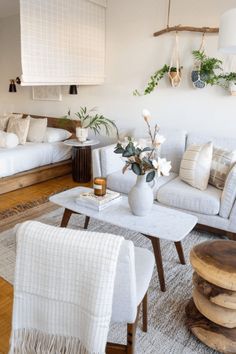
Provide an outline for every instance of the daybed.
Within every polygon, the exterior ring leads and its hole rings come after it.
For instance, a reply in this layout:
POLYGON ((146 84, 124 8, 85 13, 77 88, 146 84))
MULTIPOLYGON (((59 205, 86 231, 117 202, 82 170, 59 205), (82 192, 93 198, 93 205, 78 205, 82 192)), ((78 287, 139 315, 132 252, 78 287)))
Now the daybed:
MULTIPOLYGON (((50 179, 68 174, 71 172, 71 148, 63 144, 63 142, 47 143, 32 143, 28 142, 24 145, 19 145, 11 149, 0 148, 0 194, 1 194, 50 179)), ((73 133, 75 130, 74 122, 69 120, 63 121, 59 118, 48 117, 48 127, 63 128, 73 133)), ((43 118, 39 116, 29 115, 34 118, 43 118)), ((25 113, 23 117, 28 116, 25 113)))
MULTIPOLYGON (((226 182, 223 192, 211 185, 204 191, 194 188, 180 180, 179 176, 180 163, 186 147, 192 144, 202 144, 211 141, 216 146, 232 150, 236 150, 236 139, 224 138, 216 138, 192 133, 188 134, 184 131, 162 130, 161 133, 166 137, 166 141, 161 148, 161 156, 166 158, 172 162, 172 170, 169 177, 160 177, 157 182, 153 190, 156 202, 169 207, 183 210, 197 216, 199 221, 198 228, 203 228, 216 233, 220 233, 236 240, 236 166, 234 166, 234 173, 230 184, 226 182)), ((107 177, 107 184, 110 189, 127 194, 136 181, 136 176, 132 171, 128 171, 123 175, 122 170, 124 162, 119 155, 114 153, 114 145, 93 150, 93 170, 94 176, 102 176, 107 177)))

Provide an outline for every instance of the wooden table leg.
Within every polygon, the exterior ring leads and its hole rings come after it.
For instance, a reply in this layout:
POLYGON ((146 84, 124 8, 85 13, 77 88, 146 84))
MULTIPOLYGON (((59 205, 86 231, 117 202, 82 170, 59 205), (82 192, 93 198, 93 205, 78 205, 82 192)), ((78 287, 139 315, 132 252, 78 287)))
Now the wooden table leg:
MULTIPOLYGON (((76 214, 81 215, 80 213, 75 212, 68 209, 65 209, 62 219, 61 224, 60 226, 63 227, 67 227, 68 224, 71 216, 72 214, 76 214)), ((88 228, 89 220, 90 222, 90 217, 86 216, 85 215, 84 229, 87 229, 88 228)))
POLYGON ((148 236, 149 239, 151 240, 154 252, 155 260, 159 278, 160 286, 162 292, 165 292, 166 290, 165 282, 163 265, 162 260, 161 250, 160 246, 160 242, 159 238, 155 237, 148 236))
POLYGON ((68 210, 70 209, 65 209, 62 219, 60 227, 61 225, 61 227, 65 227, 67 226, 71 216, 73 212, 74 211, 68 210))
POLYGON ((84 229, 87 229, 88 228, 89 220, 90 222, 90 217, 86 216, 85 218, 84 229))
POLYGON ((176 242, 175 241, 175 246, 179 257, 180 263, 184 265, 186 264, 183 250, 182 245, 180 241, 176 242))

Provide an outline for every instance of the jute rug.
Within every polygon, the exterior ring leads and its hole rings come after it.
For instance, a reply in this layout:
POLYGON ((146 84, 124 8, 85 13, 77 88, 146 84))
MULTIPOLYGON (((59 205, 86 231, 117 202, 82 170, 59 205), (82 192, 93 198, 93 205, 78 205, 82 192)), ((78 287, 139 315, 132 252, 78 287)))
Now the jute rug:
MULTIPOLYGON (((149 303, 148 312, 149 322, 148 333, 141 332, 141 320, 137 333, 136 354, 193 354, 197 353, 206 354, 214 354, 218 353, 210 349, 196 339, 187 329, 185 323, 185 307, 191 295, 192 287, 192 269, 188 260, 190 250, 196 244, 214 238, 214 236, 204 233, 193 231, 183 242, 184 249, 187 262, 186 266, 179 264, 175 248, 173 243, 162 241, 161 243, 167 288, 166 292, 162 293, 159 288, 159 284, 155 268, 149 291, 149 303)), ((12 284, 14 276, 15 252, 15 236, 12 228, 0 234, 0 275, 12 284)), ((133 241, 135 245, 152 249, 150 241, 141 235, 133 232, 103 223, 97 221, 92 219, 89 226, 89 230, 93 231, 108 232, 121 235, 133 241)), ((108 340, 121 343, 125 343, 126 333, 126 325, 112 325, 108 340)), ((38 220, 51 225, 59 225, 62 215, 62 209, 58 209, 42 216, 38 220)), ((83 224, 83 216, 73 215, 69 225, 70 228, 78 228, 78 226, 83 224)))

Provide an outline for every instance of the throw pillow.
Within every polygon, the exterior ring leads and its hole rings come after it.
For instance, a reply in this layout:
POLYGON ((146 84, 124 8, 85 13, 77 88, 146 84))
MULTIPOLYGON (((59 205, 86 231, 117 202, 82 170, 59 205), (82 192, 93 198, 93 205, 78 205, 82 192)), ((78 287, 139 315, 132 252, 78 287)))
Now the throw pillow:
POLYGON ((47 125, 47 118, 38 118, 40 119, 33 118, 29 116, 30 117, 30 121, 28 134, 27 137, 27 141, 36 143, 40 143, 43 142, 46 131, 47 125))
POLYGON ((9 119, 11 118, 9 117, 16 117, 21 118, 22 116, 22 114, 5 114, 7 115, 0 116, 0 131, 6 131, 9 119))
POLYGON ((213 149, 213 155, 211 169, 209 183, 219 189, 223 189, 224 187, 227 176, 233 164, 236 160, 236 151, 230 151, 225 149, 219 148, 218 149, 217 147, 213 149))
POLYGON ((8 123, 7 132, 15 133, 18 137, 19 139, 19 143, 23 145, 26 143, 27 136, 28 134, 30 119, 29 115, 27 118, 23 118, 13 117, 10 118, 8 123))
POLYGON ((44 142, 48 142, 50 143, 63 141, 70 138, 72 134, 68 131, 64 129, 58 128, 47 127, 46 129, 46 133, 44 137, 44 142))
POLYGON ((207 188, 210 174, 211 163, 212 161, 213 146, 211 142, 203 145, 190 145, 185 152, 181 161, 180 170, 179 177, 180 175, 181 180, 191 185, 192 186, 201 190, 205 190, 207 188))
POLYGON ((0 131, 0 148, 12 148, 16 147, 19 143, 19 139, 17 135, 13 133, 8 133, 4 131, 0 131))

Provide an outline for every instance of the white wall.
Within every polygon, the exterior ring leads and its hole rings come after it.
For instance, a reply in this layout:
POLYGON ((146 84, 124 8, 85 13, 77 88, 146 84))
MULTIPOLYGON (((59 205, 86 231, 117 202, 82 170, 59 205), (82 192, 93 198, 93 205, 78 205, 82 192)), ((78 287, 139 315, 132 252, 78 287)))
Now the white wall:
MULTIPOLYGON (((106 83, 101 86, 80 87, 78 97, 66 94, 61 102, 32 101, 30 88, 19 87, 16 94, 8 93, 8 79, 13 78, 21 73, 20 60, 20 48, 19 17, 0 19, 0 43, 1 47, 0 64, 0 111, 18 111, 44 115, 61 116, 67 111, 68 107, 73 111, 77 111, 80 105, 95 106, 99 107, 100 112, 115 120, 122 131, 135 131, 139 135, 143 133, 144 124, 141 118, 141 112, 143 108, 149 109, 158 123, 162 126, 181 128, 191 131, 202 131, 217 135, 236 136, 236 97, 232 97, 223 89, 216 87, 211 87, 201 90, 194 89, 189 78, 192 65, 191 50, 200 48, 201 34, 180 33, 181 63, 184 67, 182 86, 178 88, 171 88, 167 79, 163 80, 157 90, 152 94, 142 97, 133 97, 132 92, 135 88, 142 89, 153 72, 165 64, 169 64, 174 38, 174 34, 168 34, 155 38, 151 34, 166 25, 167 0, 108 0, 107 25, 106 83)), ((229 8, 236 7, 236 0, 208 0, 206 5, 206 0, 172 0, 173 5, 171 19, 171 24, 180 24, 200 26, 218 26, 220 14, 229 8)), ((221 56, 217 51, 217 35, 207 35, 207 51, 210 56, 221 56)))

